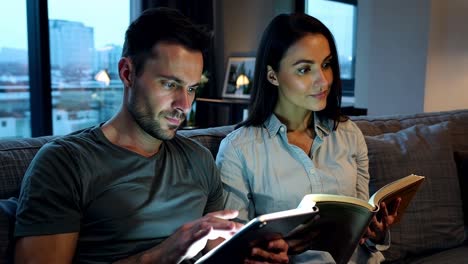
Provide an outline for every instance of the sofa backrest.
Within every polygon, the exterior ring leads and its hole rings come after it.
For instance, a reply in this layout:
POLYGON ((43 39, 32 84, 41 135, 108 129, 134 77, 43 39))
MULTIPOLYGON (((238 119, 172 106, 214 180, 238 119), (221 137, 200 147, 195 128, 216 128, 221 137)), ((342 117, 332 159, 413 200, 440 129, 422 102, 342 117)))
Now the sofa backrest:
POLYGON ((18 196, 19 192, 19 186, 25 172, 31 161, 39 149, 46 143, 57 136, 45 136, 45 137, 18 139, 0 140, 0 199, 6 199, 13 196, 18 196))
POLYGON ((468 198, 462 194, 468 192, 468 185, 462 181, 468 178, 468 175, 463 175, 461 165, 467 161, 453 159, 459 154, 468 152, 468 110, 410 115, 371 117, 357 117, 353 119, 365 136, 368 147, 370 181, 369 186, 370 193, 390 182, 412 173, 427 176, 425 181, 407 209, 400 224, 392 226, 392 247, 383 253, 388 262, 400 263, 404 259, 416 258, 439 251, 459 246, 466 242, 466 233, 468 223, 464 218, 468 213, 468 198))
MULTIPOLYGON (((463 151, 468 152, 468 110, 464 110, 408 115, 369 117, 352 117, 365 136, 375 136, 387 133, 394 133, 418 124, 430 125, 450 121, 449 126, 450 140, 454 151, 463 151)), ((46 137, 0 140, 0 199, 6 199, 13 196, 18 196, 20 183, 26 170, 37 151, 46 143, 57 137, 55 136, 46 136, 46 137)), ((179 131, 180 134, 198 141, 210 150, 215 159, 221 141, 229 132, 233 131, 234 126, 223 126, 203 129, 184 130, 179 131)), ((0 216, 0 233, 0 264, 3 263, 8 241, 7 237, 11 235, 7 230, 8 226, 12 227, 8 220, 0 216)), ((390 259, 404 256, 401 250, 386 257, 390 259)), ((391 238, 402 241, 404 240, 396 236, 391 238)), ((392 250, 399 249, 393 245, 392 250)), ((402 248, 410 248, 412 244, 402 248)), ((465 212, 468 216, 468 211, 466 208, 465 212)), ((453 245, 446 244, 448 247, 453 245)))
MULTIPOLYGON (((352 117, 365 136, 373 136, 385 133, 394 132, 419 124, 429 125, 451 120, 450 129, 454 151, 464 150, 468 151, 468 117, 468 110, 457 110, 453 111, 415 114, 413 115, 400 115, 373 117, 369 116, 361 117, 352 117)), ((0 140, 0 199, 4 199, 18 195, 19 187, 23 175, 32 159, 42 145, 55 138, 57 136, 46 136, 45 137, 18 139, 14 139, 0 140)), ((233 131, 234 125, 201 129, 185 130, 178 131, 180 134, 198 141, 210 150, 215 159, 221 141, 229 132, 233 131)))
POLYGON ((386 133, 393 133, 419 124, 426 125, 432 125, 446 121, 450 121, 449 126, 452 147, 454 151, 463 151, 468 150, 468 109, 464 110, 459 110, 440 112, 434 112, 406 115, 378 116, 380 117, 364 116, 352 117, 352 119, 366 136, 374 136, 386 133))
POLYGON ((195 140, 199 142, 204 146, 209 149, 215 159, 217 154, 220 143, 225 136, 234 130, 235 125, 231 125, 229 126, 223 126, 208 128, 201 129, 185 130, 180 130, 178 133, 184 136, 195 140))

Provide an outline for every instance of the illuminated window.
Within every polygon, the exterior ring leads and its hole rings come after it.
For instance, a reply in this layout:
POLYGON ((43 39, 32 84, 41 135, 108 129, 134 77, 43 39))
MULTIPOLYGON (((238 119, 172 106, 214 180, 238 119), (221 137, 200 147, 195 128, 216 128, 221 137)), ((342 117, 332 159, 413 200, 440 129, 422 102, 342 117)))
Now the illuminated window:
POLYGON ((328 0, 306 0, 306 5, 305 7, 306 13, 317 18, 329 28, 333 35, 335 40, 338 52, 340 68, 341 78, 343 82, 343 96, 354 96, 355 55, 356 23, 356 17, 357 1, 347 0, 349 1, 341 0, 332 1, 328 0))
POLYGON ((3 37, 0 40, 0 117, 2 129, 0 131, 0 138, 13 137, 31 137, 30 121, 29 90, 27 32, 26 7, 26 1, 5 1, 2 5, 3 12, 0 18, 0 31, 3 37))
POLYGON ((53 117, 53 133, 61 135, 104 122, 117 112, 122 100, 123 87, 118 75, 118 62, 121 56, 125 32, 130 22, 130 5, 129 0, 48 0, 49 26, 53 117))

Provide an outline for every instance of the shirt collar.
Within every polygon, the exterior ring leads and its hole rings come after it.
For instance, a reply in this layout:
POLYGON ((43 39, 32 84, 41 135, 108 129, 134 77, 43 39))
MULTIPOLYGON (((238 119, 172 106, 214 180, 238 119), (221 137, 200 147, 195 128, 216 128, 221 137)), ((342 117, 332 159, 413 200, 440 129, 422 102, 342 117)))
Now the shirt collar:
MULTIPOLYGON (((329 135, 332 128, 333 123, 331 120, 327 119, 322 120, 322 119, 318 117, 318 116, 314 111, 314 128, 316 135, 317 135, 321 138, 325 137, 329 135)), ((278 118, 277 118, 275 114, 271 114, 269 118, 264 122, 264 126, 267 130, 269 134, 270 137, 279 133, 282 127, 285 132, 287 128, 278 118)))

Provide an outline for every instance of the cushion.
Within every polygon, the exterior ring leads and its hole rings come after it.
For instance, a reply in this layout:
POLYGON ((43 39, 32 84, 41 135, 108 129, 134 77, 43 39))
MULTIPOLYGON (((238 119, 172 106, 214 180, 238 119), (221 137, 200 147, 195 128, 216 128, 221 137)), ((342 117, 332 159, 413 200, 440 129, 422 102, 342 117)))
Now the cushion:
POLYGON ((387 133, 376 136, 365 136, 369 151, 370 194, 371 194, 384 185, 397 179, 412 174, 426 176, 426 179, 408 207, 400 223, 393 226, 391 230, 391 247, 382 253, 389 262, 412 255, 425 254, 442 249, 455 247, 463 243, 465 235, 464 230, 462 206, 456 169, 448 131, 448 121, 432 125, 417 125, 392 133, 387 133))
POLYGON ((12 259, 13 255, 13 244, 8 242, 13 240, 13 233, 15 221, 15 217, 17 205, 17 199, 13 197, 9 199, 0 199, 0 264, 7 263, 13 263, 12 259))
POLYGON ((468 151, 456 151, 454 154, 457 167, 458 174, 461 191, 463 208, 464 216, 464 222, 467 227, 468 225, 468 151))
POLYGON ((219 148, 220 143, 225 136, 234 130, 234 125, 229 126, 224 126, 208 128, 191 130, 182 130, 178 131, 178 134, 192 139, 198 142, 208 149, 209 149, 214 159, 215 159, 219 148))
POLYGON ((0 177, 1 181, 0 188, 0 199, 6 199, 13 196, 18 196, 20 183, 26 170, 34 156, 42 145, 56 137, 57 136, 46 136, 46 137, 0 140, 0 177))
POLYGON ((464 245, 459 247, 442 251, 426 256, 419 258, 409 260, 407 263, 416 264, 425 264, 432 263, 436 264, 439 263, 462 264, 466 264, 468 257, 468 245, 464 245))

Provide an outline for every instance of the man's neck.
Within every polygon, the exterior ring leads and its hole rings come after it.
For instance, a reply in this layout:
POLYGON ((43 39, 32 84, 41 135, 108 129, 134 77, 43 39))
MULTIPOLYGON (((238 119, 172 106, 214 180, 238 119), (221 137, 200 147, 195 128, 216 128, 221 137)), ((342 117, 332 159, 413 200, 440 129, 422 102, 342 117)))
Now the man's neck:
POLYGON ((101 128, 106 138, 112 143, 146 157, 150 157, 154 155, 159 151, 162 141, 153 137, 141 129, 127 111, 121 110, 118 114, 104 124, 101 128))

